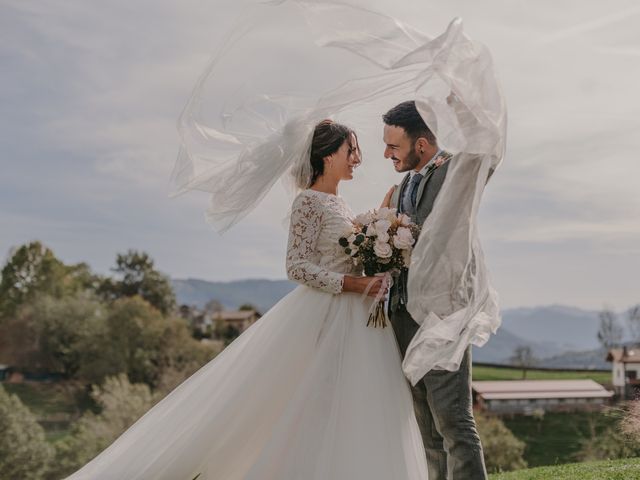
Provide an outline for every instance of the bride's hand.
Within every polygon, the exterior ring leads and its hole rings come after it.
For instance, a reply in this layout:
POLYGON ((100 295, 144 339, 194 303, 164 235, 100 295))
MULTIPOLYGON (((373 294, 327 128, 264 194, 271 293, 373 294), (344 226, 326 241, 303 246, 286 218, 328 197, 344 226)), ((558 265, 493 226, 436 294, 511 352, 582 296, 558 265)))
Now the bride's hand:
POLYGON ((391 199, 392 196, 396 187, 394 184, 385 196, 383 201, 380 207, 381 208, 385 207, 388 208, 390 207, 391 199))
MULTIPOLYGON (((369 288, 367 295, 375 298, 380 293, 384 277, 379 276, 369 277, 357 277, 345 275, 343 285, 343 292, 350 292, 363 294, 369 288)), ((384 292, 385 296, 388 292, 388 287, 385 287, 384 292)))

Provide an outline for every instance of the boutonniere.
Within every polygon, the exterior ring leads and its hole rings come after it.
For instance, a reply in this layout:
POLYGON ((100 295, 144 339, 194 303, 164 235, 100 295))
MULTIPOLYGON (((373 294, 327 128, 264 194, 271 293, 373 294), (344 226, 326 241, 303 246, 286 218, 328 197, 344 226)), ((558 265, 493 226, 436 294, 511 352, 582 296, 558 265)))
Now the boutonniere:
POLYGON ((452 156, 452 154, 448 152, 442 152, 427 168, 425 175, 426 176, 432 173, 433 171, 441 166, 449 160, 452 156))

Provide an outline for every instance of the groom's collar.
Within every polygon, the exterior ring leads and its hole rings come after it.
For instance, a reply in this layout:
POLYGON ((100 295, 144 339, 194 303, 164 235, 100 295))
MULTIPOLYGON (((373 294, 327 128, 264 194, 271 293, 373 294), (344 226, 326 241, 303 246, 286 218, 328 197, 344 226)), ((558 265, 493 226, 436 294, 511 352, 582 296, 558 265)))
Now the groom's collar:
POLYGON ((410 170, 409 173, 411 178, 418 173, 419 173, 424 177, 426 174, 429 167, 435 160, 445 152, 441 149, 439 149, 433 156, 425 165, 422 169, 418 172, 417 173, 415 169, 410 170))

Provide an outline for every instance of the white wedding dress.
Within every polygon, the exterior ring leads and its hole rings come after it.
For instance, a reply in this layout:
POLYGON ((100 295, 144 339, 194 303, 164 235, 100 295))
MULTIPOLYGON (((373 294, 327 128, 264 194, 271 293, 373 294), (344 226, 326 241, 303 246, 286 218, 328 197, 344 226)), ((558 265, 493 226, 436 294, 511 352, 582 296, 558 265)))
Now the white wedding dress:
POLYGON ((287 259, 288 276, 302 284, 284 298, 222 352, 150 410, 108 448, 69 479, 114 480, 237 480, 427 480, 426 457, 414 414, 410 389, 401 369, 401 360, 392 329, 366 327, 371 299, 341 291, 343 274, 358 274, 336 241, 349 225, 352 213, 341 197, 305 189, 293 204, 287 259))

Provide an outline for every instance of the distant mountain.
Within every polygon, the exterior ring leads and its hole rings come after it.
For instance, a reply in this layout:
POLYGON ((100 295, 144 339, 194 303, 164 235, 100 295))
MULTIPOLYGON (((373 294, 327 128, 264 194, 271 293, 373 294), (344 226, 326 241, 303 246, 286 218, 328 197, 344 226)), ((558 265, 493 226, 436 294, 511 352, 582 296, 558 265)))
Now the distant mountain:
POLYGON ((178 303, 201 307, 211 300, 218 300, 226 309, 234 309, 245 303, 254 304, 263 314, 283 297, 294 289, 296 284, 286 280, 273 280, 255 279, 226 282, 212 282, 195 279, 172 279, 172 284, 178 303))
MULTIPOLYGON (((508 309, 503 311, 503 323, 497 333, 483 348, 474 348, 473 359, 480 362, 507 363, 517 346, 530 346, 542 366, 568 368, 608 368, 609 366, 603 359, 602 351, 598 350, 597 333, 599 325, 598 312, 563 306, 554 305, 537 307, 508 309)), ((179 304, 185 304, 203 307, 208 301, 215 299, 228 309, 234 309, 245 303, 251 303, 264 313, 283 297, 294 289, 297 284, 284 280, 264 280, 258 279, 227 282, 212 282, 195 279, 174 279, 172 283, 179 304)))
POLYGON ((561 351, 575 351, 592 350, 599 347, 597 336, 599 325, 598 312, 565 306, 554 305, 540 307, 507 309, 503 311, 503 324, 501 328, 505 328, 514 334, 531 342, 537 342, 554 343, 561 351))
POLYGON ((602 369, 612 369, 612 364, 606 361, 607 350, 601 348, 592 350, 575 352, 568 352, 541 360, 538 364, 539 366, 553 368, 602 369))
POLYGON ((597 333, 599 326, 598 312, 585 310, 573 307, 554 305, 538 307, 507 309, 502 312, 503 322, 496 335, 482 348, 474 348, 474 359, 481 362, 508 363, 516 346, 530 346, 540 366, 564 368, 609 368, 610 365, 605 362, 597 340, 597 333))
POLYGON ((517 335, 512 332, 503 326, 498 329, 497 335, 491 337, 485 346, 479 348, 473 347, 473 357, 474 361, 492 363, 508 364, 516 348, 522 346, 530 346, 534 355, 538 359, 559 355, 567 351, 554 342, 535 342, 517 335))

